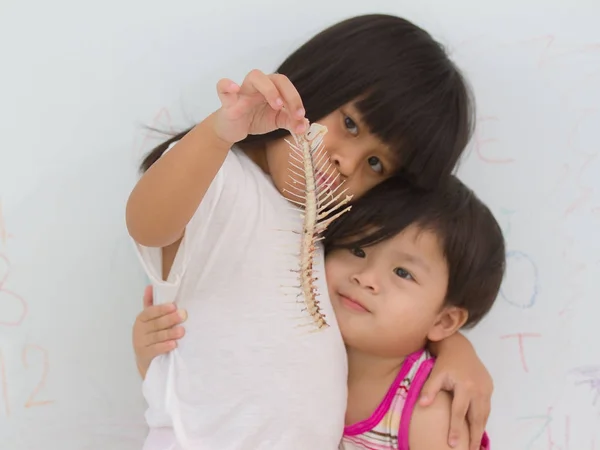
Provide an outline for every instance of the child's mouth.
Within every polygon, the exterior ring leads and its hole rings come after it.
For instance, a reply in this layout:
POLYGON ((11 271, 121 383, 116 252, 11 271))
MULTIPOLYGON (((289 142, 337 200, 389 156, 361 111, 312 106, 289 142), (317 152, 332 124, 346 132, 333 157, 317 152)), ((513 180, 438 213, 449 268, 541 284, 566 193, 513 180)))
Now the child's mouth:
POLYGON ((332 174, 328 175, 322 172, 317 170, 315 179, 316 177, 317 186, 326 188, 331 190, 335 190, 339 184, 338 177, 332 174))
POLYGON ((364 306, 357 301, 351 298, 341 294, 339 294, 339 298, 340 298, 342 304, 349 309, 359 312, 370 312, 364 306))

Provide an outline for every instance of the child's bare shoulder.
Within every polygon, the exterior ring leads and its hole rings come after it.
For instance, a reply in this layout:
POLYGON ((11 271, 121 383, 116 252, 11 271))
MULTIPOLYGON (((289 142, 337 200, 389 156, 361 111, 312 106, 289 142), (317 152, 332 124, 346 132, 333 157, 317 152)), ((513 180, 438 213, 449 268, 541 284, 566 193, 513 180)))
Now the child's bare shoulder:
POLYGON ((452 396, 449 392, 441 391, 436 397, 433 403, 428 406, 421 406, 417 403, 414 408, 410 424, 409 433, 409 442, 411 450, 468 450, 469 429, 465 422, 461 431, 461 438, 457 446, 453 447, 449 447, 448 440, 450 425, 452 396))

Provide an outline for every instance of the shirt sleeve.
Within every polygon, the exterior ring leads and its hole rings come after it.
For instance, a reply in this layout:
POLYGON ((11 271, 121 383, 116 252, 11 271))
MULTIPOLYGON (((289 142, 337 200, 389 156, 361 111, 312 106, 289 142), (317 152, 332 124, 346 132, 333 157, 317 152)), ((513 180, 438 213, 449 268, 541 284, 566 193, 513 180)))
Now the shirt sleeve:
MULTIPOLYGON (((199 206, 187 225, 184 236, 178 250, 167 280, 162 280, 162 249, 155 247, 147 247, 134 242, 135 249, 144 270, 154 288, 154 304, 158 304, 176 301, 177 295, 182 278, 187 268, 195 241, 202 238, 207 229, 206 225, 208 221, 213 219, 218 205, 226 201, 233 194, 232 189, 240 183, 227 183, 227 179, 234 178, 238 181, 242 179, 244 174, 237 155, 230 150, 224 162, 210 185, 199 206)), ((167 153, 177 143, 172 143, 163 155, 167 153)))

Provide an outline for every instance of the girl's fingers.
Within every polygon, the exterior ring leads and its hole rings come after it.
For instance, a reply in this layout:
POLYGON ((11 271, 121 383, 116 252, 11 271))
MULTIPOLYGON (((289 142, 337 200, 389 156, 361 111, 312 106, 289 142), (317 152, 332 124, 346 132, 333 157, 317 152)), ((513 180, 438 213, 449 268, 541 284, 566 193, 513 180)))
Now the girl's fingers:
POLYGON ((451 409, 451 415, 448 442, 451 447, 455 447, 460 440, 462 439, 461 432, 464 423, 467 419, 467 412, 470 406, 469 397, 465 392, 457 387, 454 393, 451 409))
POLYGON ((308 121, 305 117, 305 110, 300 95, 292 83, 286 76, 279 74, 272 74, 271 78, 284 99, 286 116, 284 117, 278 116, 278 122, 286 122, 277 124, 282 128, 286 128, 293 133, 301 134, 307 131, 308 127, 308 121))
POLYGON ((246 77, 241 88, 241 92, 248 95, 252 95, 258 93, 263 96, 272 109, 279 110, 284 106, 284 100, 281 94, 269 76, 268 76, 259 70, 253 69, 246 77))
POLYGON ((271 74, 270 78, 283 98, 284 103, 290 117, 294 120, 301 122, 305 119, 305 110, 300 95, 295 87, 289 79, 285 75, 279 74, 271 74))
POLYGON ((490 401, 486 396, 478 402, 474 401, 471 406, 468 413, 468 419, 470 431, 470 450, 479 450, 491 409, 490 401))
POLYGON ((139 320, 142 322, 147 322, 152 321, 162 316, 167 315, 175 311, 176 311, 176 306, 172 303, 167 303, 163 304, 150 306, 144 309, 138 316, 139 320))
POLYGON ((185 310, 180 309, 171 313, 159 317, 152 321, 152 329, 148 332, 157 332, 162 330, 166 330, 185 321, 187 314, 185 310))
POLYGON ((291 133, 302 134, 308 130, 309 124, 307 119, 297 120, 291 117, 286 110, 282 110, 276 117, 276 123, 277 127, 289 130, 291 133))
POLYGON ((151 346, 156 344, 173 340, 177 340, 183 337, 185 333, 185 329, 181 326, 177 326, 172 328, 148 334, 146 344, 147 346, 151 346))
POLYGON ((221 79, 217 85, 217 91, 222 104, 226 108, 234 106, 241 96, 246 96, 260 101, 264 101, 277 113, 275 118, 278 128, 284 128, 293 133, 304 133, 308 128, 308 122, 305 118, 305 110, 300 95, 292 83, 286 76, 279 74, 267 75, 260 70, 256 69, 248 73, 240 87, 228 79, 221 79))
POLYGON ((237 101, 238 97, 238 93, 240 90, 240 86, 233 82, 232 80, 224 78, 220 80, 217 84, 217 93, 220 101, 223 107, 227 108, 233 106, 237 101))
POLYGON ((148 351, 146 352, 146 356, 151 359, 159 355, 168 353, 177 347, 177 343, 174 339, 169 341, 161 342, 148 347, 148 351))

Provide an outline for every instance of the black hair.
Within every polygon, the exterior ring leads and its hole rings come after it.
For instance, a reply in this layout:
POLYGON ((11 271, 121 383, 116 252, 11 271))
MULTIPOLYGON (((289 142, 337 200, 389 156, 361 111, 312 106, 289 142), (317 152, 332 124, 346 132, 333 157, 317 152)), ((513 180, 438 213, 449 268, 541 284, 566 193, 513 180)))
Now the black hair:
POLYGON ((402 175, 397 175, 382 182, 353 203, 353 208, 331 224, 324 234, 325 253, 340 248, 367 247, 392 238, 414 223, 419 229, 433 232, 440 241, 449 271, 448 287, 445 304, 463 308, 469 313, 465 327, 471 327, 478 323, 490 310, 498 294, 505 271, 506 260, 504 239, 501 229, 492 212, 474 193, 456 177, 452 175, 433 190, 420 189, 402 175))
MULTIPOLYGON (((425 31, 406 19, 384 14, 368 14, 347 19, 320 32, 290 55, 276 71, 287 76, 297 89, 303 101, 307 118, 312 122, 320 120, 345 104, 353 102, 370 131, 392 148, 398 149, 401 170, 412 175, 421 186, 433 186, 452 173, 472 134, 474 122, 474 103, 465 80, 442 46, 425 31)), ((239 143, 242 148, 261 145, 287 135, 287 130, 276 130, 262 135, 251 135, 239 143)), ((146 171, 164 152, 170 144, 182 138, 189 128, 159 145, 147 155, 141 165, 141 170, 146 171)))

